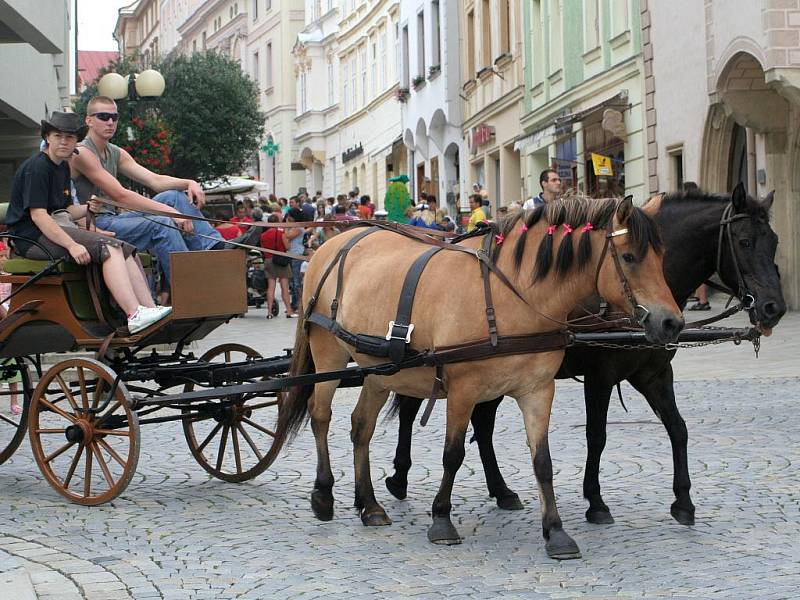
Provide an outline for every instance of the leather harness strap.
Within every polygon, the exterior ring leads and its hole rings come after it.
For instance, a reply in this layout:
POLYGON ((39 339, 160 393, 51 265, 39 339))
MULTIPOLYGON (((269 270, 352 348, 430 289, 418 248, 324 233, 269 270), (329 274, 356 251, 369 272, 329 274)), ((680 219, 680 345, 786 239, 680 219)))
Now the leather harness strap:
MULTIPOLYGON (((497 346, 497 338, 498 340, 496 319, 491 290, 491 284, 488 265, 487 261, 480 261, 480 266, 484 292, 485 304, 485 309, 491 346, 497 346)), ((491 248, 492 239, 491 235, 486 235, 482 243, 482 256, 488 256, 490 252, 491 248)))
POLYGON ((417 286, 423 271, 432 257, 442 249, 435 247, 426 251, 415 260, 406 275, 401 291, 395 319, 390 321, 386 338, 389 342, 389 358, 398 365, 405 357, 407 345, 411 343, 411 336, 414 326, 411 322, 411 315, 417 286))

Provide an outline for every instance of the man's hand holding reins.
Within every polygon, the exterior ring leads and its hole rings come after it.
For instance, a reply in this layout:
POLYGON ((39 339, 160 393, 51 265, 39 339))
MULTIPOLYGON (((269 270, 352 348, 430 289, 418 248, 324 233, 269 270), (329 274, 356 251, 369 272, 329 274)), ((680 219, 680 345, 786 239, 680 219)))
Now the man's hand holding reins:
POLYGON ((190 180, 189 181, 186 191, 187 195, 192 202, 196 205, 198 209, 202 209, 205 204, 205 196, 204 192, 199 184, 196 181, 190 180))

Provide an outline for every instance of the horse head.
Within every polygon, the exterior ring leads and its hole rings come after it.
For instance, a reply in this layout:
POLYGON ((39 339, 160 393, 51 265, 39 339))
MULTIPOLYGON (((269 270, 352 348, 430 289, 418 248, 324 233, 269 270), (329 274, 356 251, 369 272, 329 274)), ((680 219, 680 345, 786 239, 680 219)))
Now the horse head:
POLYGON ((653 343, 662 344, 675 341, 684 325, 683 317, 664 278, 662 244, 654 221, 640 209, 633 206, 632 197, 628 196, 618 203, 605 240, 606 247, 597 271, 597 289, 600 295, 616 308, 634 315, 645 330, 646 337, 653 343))
POLYGON ((774 262, 778 242, 778 238, 769 223, 769 211, 774 199, 774 191, 769 193, 761 202, 746 194, 743 184, 739 183, 731 194, 731 210, 722 226, 728 229, 720 234, 720 255, 718 259, 718 268, 720 276, 724 281, 737 284, 738 293, 749 308, 751 322, 761 327, 765 334, 769 335, 786 311, 778 269, 774 262))

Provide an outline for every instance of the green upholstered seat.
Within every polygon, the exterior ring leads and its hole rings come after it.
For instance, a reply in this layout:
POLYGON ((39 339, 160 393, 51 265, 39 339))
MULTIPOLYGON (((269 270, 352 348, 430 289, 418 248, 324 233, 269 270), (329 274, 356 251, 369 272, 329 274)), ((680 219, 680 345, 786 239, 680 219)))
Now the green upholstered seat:
MULTIPOLYGON (((35 274, 41 271, 49 265, 51 261, 45 260, 38 260, 16 257, 6 261, 4 268, 7 273, 19 275, 30 274, 35 274)), ((75 263, 66 261, 59 264, 58 272, 63 273, 75 273, 81 271, 81 267, 75 263)))

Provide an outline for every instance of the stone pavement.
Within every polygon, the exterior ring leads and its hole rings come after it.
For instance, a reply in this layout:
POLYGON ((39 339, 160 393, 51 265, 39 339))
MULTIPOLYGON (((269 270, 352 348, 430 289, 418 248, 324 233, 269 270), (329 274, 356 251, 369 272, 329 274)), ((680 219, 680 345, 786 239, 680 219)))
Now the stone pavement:
MULTIPOLYGON (((334 406, 331 447, 336 484, 336 516, 330 523, 315 521, 308 500, 314 474, 313 437, 308 427, 265 474, 245 484, 229 484, 210 478, 193 460, 176 423, 144 427, 138 472, 124 494, 109 505, 89 509, 67 503, 50 488, 36 468, 27 441, 0 472, 0 598, 18 600, 28 588, 41 599, 360 598, 797 598, 800 579, 800 430, 798 426, 800 313, 788 314, 755 360, 749 345, 724 345, 678 352, 676 394, 690 433, 689 457, 698 524, 684 528, 670 518, 672 465, 668 439, 661 425, 630 386, 623 386, 628 412, 612 401, 608 442, 601 473, 605 498, 617 520, 612 526, 586 524, 581 489, 585 449, 582 390, 575 382, 559 382, 550 439, 560 511, 566 527, 583 549, 582 560, 551 562, 544 552, 536 490, 519 412, 512 401, 501 405, 496 435, 498 458, 509 485, 521 495, 527 510, 508 513, 496 508, 485 492, 476 446, 471 445, 454 490, 454 522, 465 539, 461 546, 439 547, 426 542, 430 505, 439 484, 445 404, 439 403, 428 427, 416 431, 408 500, 393 500, 381 483, 390 468, 396 436, 395 424, 380 422, 371 449, 377 494, 395 523, 389 528, 364 529, 351 505, 353 487, 349 419, 356 392, 341 390, 334 406)), ((201 348, 227 342, 248 343, 269 356, 292 344, 294 322, 282 317, 267 322, 261 309, 217 331, 201 348)))

